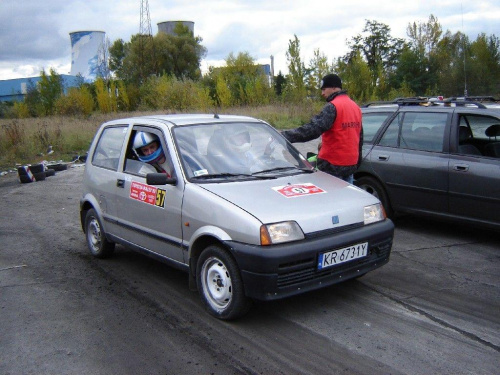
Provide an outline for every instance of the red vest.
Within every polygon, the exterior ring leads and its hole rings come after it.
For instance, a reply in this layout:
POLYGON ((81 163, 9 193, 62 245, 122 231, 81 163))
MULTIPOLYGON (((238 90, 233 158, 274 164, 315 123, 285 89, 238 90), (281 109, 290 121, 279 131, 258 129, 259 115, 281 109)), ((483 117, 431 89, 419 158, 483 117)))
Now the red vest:
POLYGON ((358 161, 360 135, 362 123, 362 115, 359 106, 346 95, 342 94, 335 97, 331 102, 335 106, 337 114, 336 118, 331 128, 322 134, 322 145, 318 157, 329 162, 330 164, 338 166, 349 166, 356 165, 358 161))

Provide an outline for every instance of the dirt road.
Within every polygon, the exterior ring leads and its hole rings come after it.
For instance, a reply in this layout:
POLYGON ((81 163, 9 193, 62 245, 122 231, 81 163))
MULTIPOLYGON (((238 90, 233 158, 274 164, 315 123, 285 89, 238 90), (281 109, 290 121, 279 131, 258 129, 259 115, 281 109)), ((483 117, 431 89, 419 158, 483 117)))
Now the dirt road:
POLYGON ((44 181, 21 185, 13 174, 0 177, 0 374, 374 374, 498 374, 500 351, 500 236, 495 233, 441 224, 408 217, 397 220, 395 242, 389 264, 359 279, 304 295, 270 303, 257 303, 246 318, 230 323, 215 320, 205 313, 197 294, 189 291, 186 274, 119 246, 114 256, 107 260, 92 259, 87 249, 78 216, 83 166, 60 172, 44 181))

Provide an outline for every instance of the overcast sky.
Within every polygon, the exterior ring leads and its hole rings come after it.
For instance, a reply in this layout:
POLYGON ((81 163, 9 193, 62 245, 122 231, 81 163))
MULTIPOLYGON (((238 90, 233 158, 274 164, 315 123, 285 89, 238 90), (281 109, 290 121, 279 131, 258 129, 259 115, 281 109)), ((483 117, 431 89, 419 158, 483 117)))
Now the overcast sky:
MULTIPOLYGON (((207 55, 201 64, 204 72, 208 66, 220 66, 229 53, 248 52, 258 63, 270 64, 270 55, 274 56, 275 75, 280 71, 287 73, 286 53, 289 42, 296 34, 300 42, 302 60, 307 65, 312 58, 314 49, 318 49, 332 61, 347 52, 346 41, 361 33, 367 19, 389 25, 393 37, 407 38, 406 29, 409 23, 416 22, 426 23, 431 14, 437 17, 444 31, 464 32, 474 41, 479 33, 500 37, 500 0, 480 1, 438 0, 434 1, 418 0, 411 1, 391 0, 378 1, 368 0, 331 1, 323 0, 149 0, 149 9, 153 34, 157 34, 159 22, 182 20, 194 22, 194 33, 203 39, 202 43, 207 49, 207 55)), ((139 32, 141 0, 0 0, 0 79, 7 79, 38 76, 41 69, 48 71, 52 67, 60 74, 69 74, 71 67, 71 49, 69 33, 75 31, 104 31, 111 42, 120 38, 128 42, 131 36, 139 32)))

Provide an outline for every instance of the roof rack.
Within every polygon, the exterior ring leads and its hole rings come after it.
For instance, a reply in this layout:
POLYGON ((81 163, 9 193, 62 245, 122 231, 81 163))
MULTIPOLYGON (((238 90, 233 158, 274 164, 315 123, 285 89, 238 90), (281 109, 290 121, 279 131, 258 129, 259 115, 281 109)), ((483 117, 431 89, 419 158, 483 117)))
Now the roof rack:
POLYGON ((379 101, 369 102, 363 105, 364 108, 375 106, 391 106, 389 105, 408 106, 416 105, 425 106, 434 106, 439 105, 450 106, 452 103, 456 106, 467 106, 474 105, 482 109, 488 109, 482 102, 496 102, 500 101, 492 96, 469 96, 467 97, 452 97, 443 99, 423 97, 415 97, 397 98, 392 101, 379 101))
POLYGON ((426 97, 409 97, 403 98, 397 98, 391 101, 380 101, 368 102, 361 107, 381 106, 398 105, 398 106, 417 105, 433 105, 437 100, 426 97))

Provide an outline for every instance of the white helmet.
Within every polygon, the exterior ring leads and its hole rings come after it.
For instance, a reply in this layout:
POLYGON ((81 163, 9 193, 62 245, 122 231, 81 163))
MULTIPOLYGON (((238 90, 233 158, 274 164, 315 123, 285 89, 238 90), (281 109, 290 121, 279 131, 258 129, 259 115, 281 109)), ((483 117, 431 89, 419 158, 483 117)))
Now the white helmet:
POLYGON ((247 151, 251 148, 250 135, 246 127, 242 126, 234 127, 234 126, 229 128, 226 134, 227 140, 228 145, 233 149, 241 153, 245 153, 247 151))
POLYGON ((153 134, 148 132, 140 131, 135 135, 133 145, 133 150, 135 154, 136 154, 140 161, 152 164, 157 162, 164 157, 164 153, 160 142, 158 137, 153 134), (142 148, 154 142, 157 142, 158 148, 155 152, 147 156, 142 153, 141 148, 142 148))

